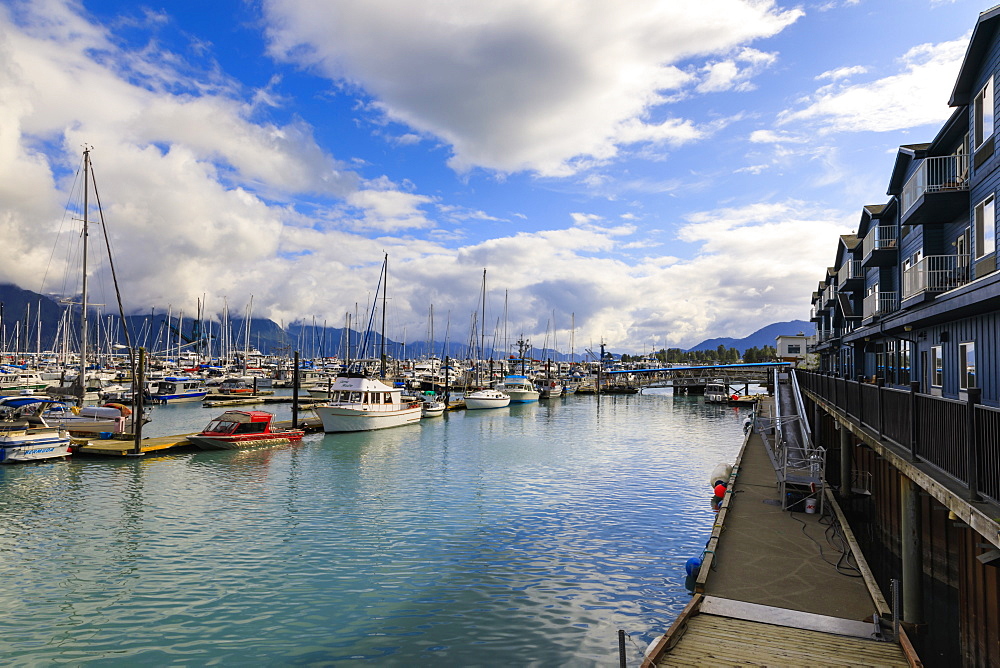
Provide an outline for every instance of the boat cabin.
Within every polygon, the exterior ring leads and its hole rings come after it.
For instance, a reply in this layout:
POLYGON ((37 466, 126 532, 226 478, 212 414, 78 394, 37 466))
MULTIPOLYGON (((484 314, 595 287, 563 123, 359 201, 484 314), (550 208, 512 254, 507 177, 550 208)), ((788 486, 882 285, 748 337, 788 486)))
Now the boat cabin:
POLYGON ((270 413, 262 411, 227 411, 220 416, 211 421, 202 433, 225 434, 252 434, 269 432, 271 423, 274 416, 270 413))

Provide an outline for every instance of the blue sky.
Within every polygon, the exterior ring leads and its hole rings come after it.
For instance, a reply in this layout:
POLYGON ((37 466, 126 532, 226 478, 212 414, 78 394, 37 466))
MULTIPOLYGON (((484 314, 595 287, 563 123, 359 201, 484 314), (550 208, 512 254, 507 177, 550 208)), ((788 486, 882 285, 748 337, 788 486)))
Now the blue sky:
MULTIPOLYGON (((66 214, 83 145, 90 145, 126 308, 194 312, 200 298, 211 312, 246 310, 252 295, 254 316, 343 324, 346 312, 363 311, 372 298, 384 252, 389 254, 389 337, 410 341, 425 338, 432 304, 438 340, 450 319, 452 340, 463 340, 478 302, 483 268, 488 270, 488 332, 499 325, 540 345, 548 332, 566 349, 572 322, 577 350, 606 341, 612 350, 630 352, 693 344, 713 336, 744 336, 773 321, 808 318, 810 295, 835 253, 837 234, 854 232, 863 204, 882 203, 897 145, 930 140, 950 113, 948 98, 982 4, 960 0, 836 0, 793 4, 760 0, 643 1, 507 0, 491 3, 432 0, 286 0, 138 3, 108 1, 0 0, 0 235, 10 259, 0 264, 0 281, 50 293, 75 289, 72 255, 57 248, 79 238, 79 224, 66 214)), ((94 281, 107 277, 107 262, 93 260, 94 281)))

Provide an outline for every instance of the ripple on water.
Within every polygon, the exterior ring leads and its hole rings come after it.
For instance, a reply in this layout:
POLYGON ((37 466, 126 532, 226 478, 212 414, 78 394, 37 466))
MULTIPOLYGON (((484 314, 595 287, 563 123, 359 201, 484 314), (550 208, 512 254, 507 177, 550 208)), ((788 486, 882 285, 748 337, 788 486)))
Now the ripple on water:
MULTIPOLYGON (((624 628, 643 646, 685 605, 683 561, 701 551, 714 518, 709 507, 706 476, 718 461, 732 460, 741 440, 741 415, 662 395, 606 398, 576 397, 496 411, 474 411, 378 433, 309 436, 301 445, 245 452, 199 452, 128 461, 79 460, 0 469, 0 509, 6 520, 0 541, 5 579, 0 606, 5 612, 10 661, 22 665, 81 662, 205 665, 252 661, 259 664, 312 665, 351 659, 393 664, 427 661, 464 665, 545 664, 604 665, 617 657, 617 629, 624 628)), ((186 414, 196 430, 206 418, 203 408, 171 410, 172 421, 186 414)))

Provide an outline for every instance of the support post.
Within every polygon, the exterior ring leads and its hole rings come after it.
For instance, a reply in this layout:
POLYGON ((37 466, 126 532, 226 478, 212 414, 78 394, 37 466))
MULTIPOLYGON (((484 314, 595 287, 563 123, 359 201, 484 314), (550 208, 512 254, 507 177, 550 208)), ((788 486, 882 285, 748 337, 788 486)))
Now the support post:
POLYGON ((903 621, 916 624, 923 624, 922 559, 922 544, 920 496, 918 487, 911 479, 901 475, 900 493, 901 497, 901 546, 903 605, 903 621))
POLYGON ((884 436, 884 421, 883 398, 885 382, 885 378, 876 378, 877 394, 877 409, 878 413, 877 418, 877 426, 879 441, 883 440, 884 436))
POLYGON ((978 491, 979 473, 979 440, 976 425, 976 415, 977 407, 981 402, 981 388, 969 388, 967 395, 968 414, 967 421, 967 444, 968 478, 967 482, 968 488, 968 501, 975 503, 982 501, 978 491))
POLYGON ((299 352, 295 351, 293 361, 294 365, 293 374, 293 390, 292 413, 292 429, 298 429, 299 397, 299 352))
POLYGON ((133 371, 133 382, 132 389, 134 446, 132 455, 141 456, 142 427, 144 423, 144 408, 143 410, 145 380, 144 369, 146 361, 145 357, 146 352, 144 347, 139 347, 137 356, 136 367, 133 371))
POLYGON ((910 399, 909 403, 910 419, 910 461, 914 463, 919 461, 918 451, 919 435, 918 430, 917 407, 917 395, 921 384, 917 381, 911 381, 910 386, 910 399))
POLYGON ((858 395, 858 415, 856 416, 859 424, 865 424, 864 417, 863 385, 865 382, 865 377, 862 375, 858 375, 858 385, 857 389, 858 395))
POLYGON ((845 425, 841 425, 839 431, 840 463, 841 488, 840 493, 843 498, 849 497, 852 493, 851 480, 852 460, 852 456, 849 431, 845 425))

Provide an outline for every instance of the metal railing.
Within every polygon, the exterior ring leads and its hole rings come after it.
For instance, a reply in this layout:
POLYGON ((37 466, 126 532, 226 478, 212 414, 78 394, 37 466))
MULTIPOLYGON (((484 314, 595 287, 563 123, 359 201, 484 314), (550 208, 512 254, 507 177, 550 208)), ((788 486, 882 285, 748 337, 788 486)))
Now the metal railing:
POLYGON ((862 269, 860 260, 848 260, 838 269, 838 286, 843 287, 847 281, 853 278, 863 278, 864 274, 862 269))
POLYGON ((882 291, 865 296, 863 307, 863 318, 869 318, 882 315, 896 311, 898 308, 898 293, 894 291, 888 292, 880 292, 882 291))
POLYGON ((936 293, 944 292, 962 286, 969 282, 969 273, 970 259, 968 255, 931 255, 923 258, 914 265, 903 272, 903 299, 907 298, 923 292, 936 293))
POLYGON ((906 183, 901 194, 901 207, 904 214, 926 193, 932 193, 948 191, 967 191, 969 187, 968 175, 969 171, 968 155, 952 155, 948 156, 933 157, 925 159, 906 183))
POLYGON ((898 238, 896 226, 880 225, 872 228, 864 238, 862 247, 863 251, 863 256, 868 256, 875 250, 893 249, 897 247, 897 240, 898 238))
POLYGON ((802 388, 869 431, 879 439, 905 451, 911 461, 924 462, 964 485, 970 501, 985 497, 1000 503, 1000 408, 980 405, 981 390, 972 387, 964 401, 923 394, 916 391, 920 383, 911 383, 909 390, 885 387, 880 384, 865 383, 827 375, 797 370, 796 375, 802 388))

